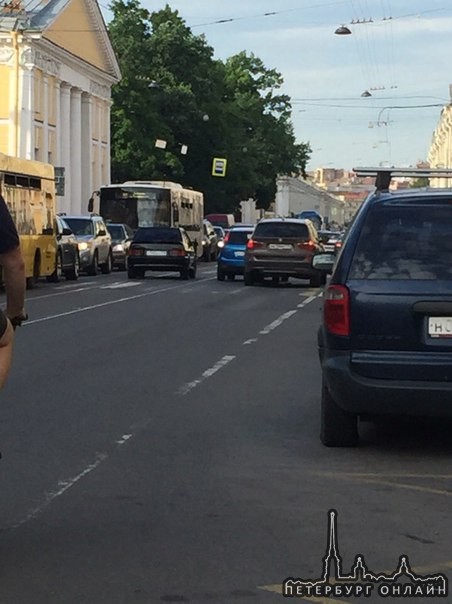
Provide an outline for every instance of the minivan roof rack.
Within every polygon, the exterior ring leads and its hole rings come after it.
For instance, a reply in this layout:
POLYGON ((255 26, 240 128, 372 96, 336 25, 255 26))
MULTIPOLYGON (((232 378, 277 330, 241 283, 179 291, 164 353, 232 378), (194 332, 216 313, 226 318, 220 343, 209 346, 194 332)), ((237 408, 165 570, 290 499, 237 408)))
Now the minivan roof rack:
POLYGON ((452 178, 452 168, 407 168, 385 167, 358 167, 353 169, 356 175, 361 177, 368 176, 376 176, 375 184, 377 191, 388 190, 392 177, 435 178, 452 178))

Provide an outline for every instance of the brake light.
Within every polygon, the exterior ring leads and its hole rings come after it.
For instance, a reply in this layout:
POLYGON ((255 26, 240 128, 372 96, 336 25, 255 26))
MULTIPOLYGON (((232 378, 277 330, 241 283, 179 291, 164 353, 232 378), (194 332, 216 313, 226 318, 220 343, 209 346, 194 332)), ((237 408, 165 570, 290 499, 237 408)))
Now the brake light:
POLYGON ((315 251, 316 250, 316 246, 314 241, 310 240, 306 242, 301 242, 297 244, 298 247, 304 249, 311 251, 315 251))
POLYGON ((252 239, 249 239, 246 247, 251 250, 254 249, 262 248, 264 245, 264 243, 256 241, 252 239))
POLYGON ((129 255, 134 256, 139 256, 144 255, 144 249, 139 247, 130 247, 129 250, 129 255))
POLYGON ((181 248, 177 248, 169 250, 168 255, 171 256, 176 256, 180 257, 181 256, 185 256, 185 250, 181 248))
POLYGON ((335 243, 335 247, 337 248, 341 248, 342 247, 342 243, 343 242, 339 241, 335 243))
POLYGON ((347 287, 339 285, 330 285, 325 292, 324 313, 324 320, 327 330, 334 335, 345 336, 350 336, 350 295, 347 287))

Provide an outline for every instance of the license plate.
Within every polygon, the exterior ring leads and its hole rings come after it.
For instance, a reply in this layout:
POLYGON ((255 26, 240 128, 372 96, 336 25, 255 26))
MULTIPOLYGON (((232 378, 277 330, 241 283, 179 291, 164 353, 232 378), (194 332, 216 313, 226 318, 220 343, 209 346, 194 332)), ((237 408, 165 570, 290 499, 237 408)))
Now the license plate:
POLYGON ((430 337, 435 338, 452 338, 452 317, 428 317, 428 333, 430 337))
POLYGON ((156 250, 147 250, 146 253, 147 256, 166 256, 167 254, 167 252, 166 251, 156 250))
POLYGON ((288 250, 292 249, 292 246, 289 244, 269 244, 268 247, 269 249, 282 250, 288 250))
POLYGON ((243 251, 237 251, 234 253, 235 257, 243 257, 245 254, 245 252, 243 251))

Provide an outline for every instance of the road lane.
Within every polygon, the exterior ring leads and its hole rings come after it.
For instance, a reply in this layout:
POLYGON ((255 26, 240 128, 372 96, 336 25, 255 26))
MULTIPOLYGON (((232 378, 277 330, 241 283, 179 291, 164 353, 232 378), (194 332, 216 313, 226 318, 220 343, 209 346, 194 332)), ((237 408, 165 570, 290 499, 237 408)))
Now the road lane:
MULTIPOLYGON (((169 291, 31 326, 19 332, 15 369, 2 400, 1 447, 3 451, 1 513, 2 520, 0 601, 29 604, 163 602, 232 603, 283 601, 271 587, 288 576, 318 578, 325 552, 327 511, 333 506, 338 510, 341 553, 348 571, 358 551, 374 570, 393 569, 402 553, 407 553, 413 566, 439 570, 450 569, 448 489, 452 487, 449 434, 434 427, 423 443, 415 427, 381 434, 364 426, 364 446, 358 449, 326 449, 319 444, 319 374, 315 340, 321 302, 306 286, 247 288, 233 295, 239 284, 210 281, 198 288, 169 291), (428 487, 413 495, 402 484, 428 487)), ((40 314, 45 312, 45 299, 36 302, 40 314)), ((93 302, 104 300, 104 292, 98 292, 93 302)))

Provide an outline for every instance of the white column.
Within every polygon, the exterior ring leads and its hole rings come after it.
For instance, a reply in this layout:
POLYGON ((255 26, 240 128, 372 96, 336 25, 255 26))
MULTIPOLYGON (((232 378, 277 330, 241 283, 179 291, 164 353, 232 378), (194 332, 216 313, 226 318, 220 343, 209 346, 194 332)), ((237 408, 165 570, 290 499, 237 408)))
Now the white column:
POLYGON ((81 90, 74 87, 71 91, 71 107, 70 124, 71 152, 70 156, 71 174, 71 187, 70 192, 71 198, 70 202, 71 214, 79 215, 82 214, 82 198, 81 194, 82 176, 82 154, 81 101, 81 90))
MULTIPOLYGON (((55 139, 55 153, 54 166, 62 166, 61 151, 61 134, 62 130, 61 115, 61 106, 60 97, 61 93, 60 88, 60 82, 56 80, 54 85, 55 103, 56 124, 55 139)), ((59 200, 64 199, 62 198, 58 198, 59 200)))
POLYGON ((92 122, 92 99, 91 95, 87 93, 83 93, 81 103, 81 138, 82 160, 81 200, 81 210, 84 214, 87 210, 89 200, 92 195, 94 187, 93 185, 92 162, 93 157, 92 122))
POLYGON ((34 91, 33 68, 31 67, 24 67, 20 70, 19 81, 19 105, 20 109, 19 118, 19 157, 26 159, 34 159, 34 91))
POLYGON ((48 143, 49 131, 48 121, 49 111, 49 92, 48 77, 45 75, 43 75, 43 105, 42 112, 43 116, 42 137, 43 137, 42 144, 42 161, 48 164, 48 155, 49 147, 48 143))
POLYGON ((105 175, 106 181, 100 184, 111 184, 111 109, 112 101, 108 100, 105 104, 105 110, 107 113, 106 118, 107 134, 107 149, 106 158, 105 175))
POLYGON ((70 119, 71 113, 71 86, 63 81, 60 85, 60 99, 59 106, 60 114, 58 120, 58 125, 57 138, 59 141, 59 161, 58 165, 65 168, 65 195, 58 198, 60 207, 59 210, 69 214, 71 210, 71 144, 70 119))
POLYGON ((97 150, 96 148, 97 156, 97 179, 96 188, 100 188, 104 183, 103 179, 102 164, 102 120, 103 102, 98 100, 96 116, 97 121, 98 125, 98 131, 97 150))

